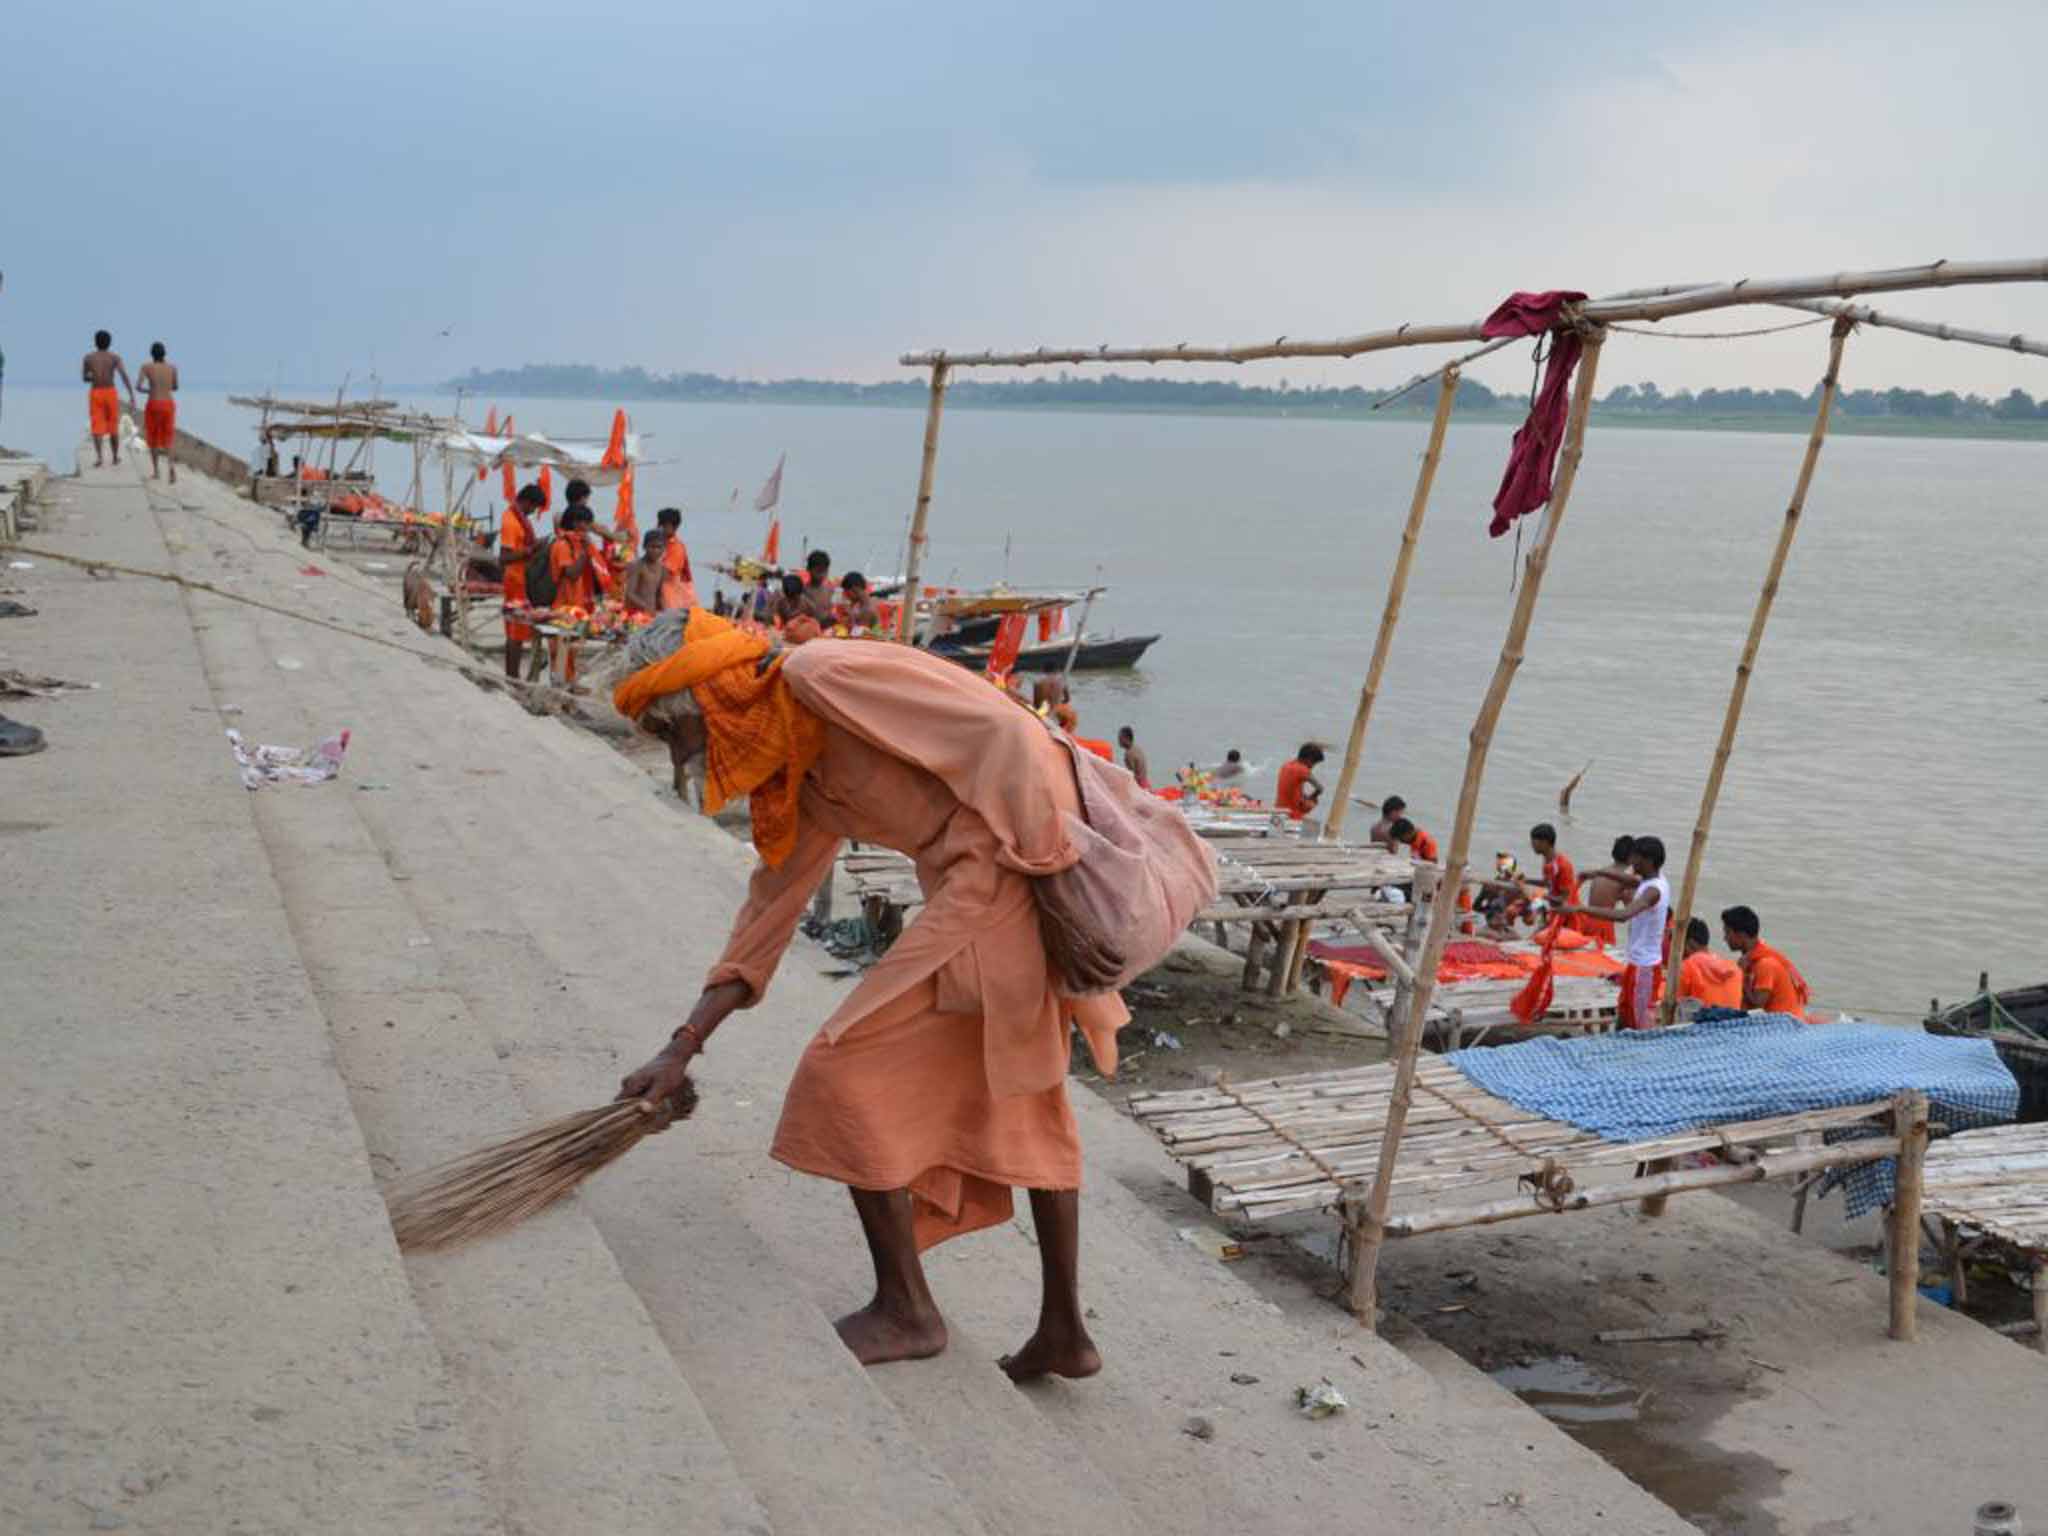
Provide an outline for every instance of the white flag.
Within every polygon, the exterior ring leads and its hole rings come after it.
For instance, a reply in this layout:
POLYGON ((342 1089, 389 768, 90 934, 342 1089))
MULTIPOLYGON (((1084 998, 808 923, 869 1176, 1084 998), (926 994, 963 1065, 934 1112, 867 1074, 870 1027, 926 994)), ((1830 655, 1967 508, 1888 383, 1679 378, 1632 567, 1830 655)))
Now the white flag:
POLYGON ((785 455, 779 457, 777 466, 765 483, 755 499, 754 506, 757 511, 768 511, 774 508, 779 502, 785 455))

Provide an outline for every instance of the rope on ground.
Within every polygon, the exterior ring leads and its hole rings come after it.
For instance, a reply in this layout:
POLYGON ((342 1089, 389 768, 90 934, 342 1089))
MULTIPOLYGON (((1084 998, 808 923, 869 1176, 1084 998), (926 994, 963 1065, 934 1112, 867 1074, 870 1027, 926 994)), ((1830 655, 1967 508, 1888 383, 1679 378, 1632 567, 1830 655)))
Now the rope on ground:
POLYGON ((131 567, 101 559, 73 556, 43 548, 17 544, 7 547, 13 551, 85 570, 88 574, 111 573, 166 583, 239 603, 352 638, 407 654, 429 664, 454 670, 484 685, 515 690, 546 702, 571 703, 573 696, 549 685, 525 682, 464 660, 428 652, 394 640, 228 590, 208 582, 174 573, 131 567))

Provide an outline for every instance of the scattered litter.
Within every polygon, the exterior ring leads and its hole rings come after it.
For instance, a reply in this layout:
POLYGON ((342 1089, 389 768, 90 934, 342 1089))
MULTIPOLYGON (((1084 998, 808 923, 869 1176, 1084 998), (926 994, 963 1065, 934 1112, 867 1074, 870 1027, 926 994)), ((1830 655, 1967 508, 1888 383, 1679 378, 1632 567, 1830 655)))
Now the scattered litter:
POLYGON ((1230 1381, 1234 1384, 1244 1386, 1259 1384, 1260 1378, 1254 1374, 1243 1372, 1235 1372, 1230 1375, 1230 1381))
POLYGON ((368 572, 382 573, 390 571, 390 565, 384 562, 365 562, 362 569, 368 572))
POLYGON ((34 569, 33 562, 24 560, 14 560, 9 562, 8 568, 14 570, 27 570, 34 569))
POLYGON ((302 661, 296 658, 287 656, 280 656, 275 659, 276 666, 282 670, 291 671, 302 670, 304 665, 302 661))
POLYGON ((237 705, 223 705, 218 707, 218 713, 225 716, 241 716, 244 712, 244 707, 237 705))
POLYGON ((310 748, 292 748, 265 744, 252 747, 246 744, 240 732, 230 727, 225 733, 231 745, 244 786, 253 791, 267 784, 318 784, 338 776, 350 735, 347 729, 327 738, 310 748))
POLYGON ((1177 1233, 1181 1240, 1222 1262, 1235 1262, 1247 1256, 1243 1246, 1211 1228, 1190 1226, 1178 1228, 1177 1233))
POLYGON ((359 781, 356 785, 357 792, 365 792, 386 791, 390 789, 390 785, 380 781, 359 781))
POLYGON ((1172 993, 1166 988, 1133 983, 1123 989, 1123 996, 1128 1003, 1150 1006, 1162 1006, 1172 1002, 1172 993))
POLYGON ((420 935, 415 935, 408 938, 407 943, 407 948, 419 948, 430 947, 432 942, 428 936, 420 935))
POLYGON ((299 573, 304 576, 322 577, 328 574, 325 570, 311 563, 300 568, 299 573))
POLYGON ((1349 1408, 1348 1402, 1328 1378, 1324 1378, 1317 1385, 1297 1387, 1295 1397, 1296 1406, 1303 1416, 1312 1419, 1322 1419, 1349 1408))
POLYGON ((1439 1306, 1435 1309, 1437 1313, 1442 1314, 1462 1313, 1470 1310, 1470 1303, 1454 1303, 1439 1306))
POLYGON ((13 617, 35 616, 38 610, 31 606, 11 599, 0 599, 0 618, 13 617))
POLYGON ((1498 1507, 1513 1510, 1521 1510, 1524 1506, 1526 1501, 1524 1495, 1518 1492, 1504 1493, 1500 1498, 1490 1501, 1487 1507, 1492 1508, 1498 1507))
POLYGON ((1746 1355, 1742 1357, 1749 1363, 1765 1370, 1780 1374, 1785 1374, 1787 1368, 1751 1355, 1746 1355))
POLYGON ((1171 1051, 1179 1051, 1183 1049, 1183 1044, 1179 1037, 1165 1030, 1153 1030, 1150 1036, 1152 1045, 1171 1051))
POLYGON ((97 683, 78 683, 58 678, 10 670, 0 670, 0 697, 21 697, 54 698, 68 692, 96 690, 101 686, 97 683))
POLYGON ((1208 1417, 1195 1415, 1186 1419, 1181 1427, 1184 1434, 1196 1439, 1206 1441, 1213 1439, 1215 1434, 1215 1425, 1208 1417))

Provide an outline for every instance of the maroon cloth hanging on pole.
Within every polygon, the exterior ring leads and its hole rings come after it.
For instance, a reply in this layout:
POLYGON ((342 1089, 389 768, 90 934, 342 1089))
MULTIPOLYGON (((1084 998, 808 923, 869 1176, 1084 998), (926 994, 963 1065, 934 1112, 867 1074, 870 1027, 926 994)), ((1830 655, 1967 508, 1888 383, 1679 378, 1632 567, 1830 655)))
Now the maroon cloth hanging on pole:
POLYGON ((1562 327, 1565 307, 1587 298, 1584 292, 1558 290, 1538 293, 1517 292, 1504 301, 1484 322, 1481 335, 1488 339, 1509 338, 1553 332, 1545 375, 1523 426, 1517 431, 1496 497, 1488 533, 1495 538, 1505 533, 1518 518, 1544 505, 1551 496, 1552 476, 1569 412, 1570 381, 1585 345, 1575 329, 1562 327))

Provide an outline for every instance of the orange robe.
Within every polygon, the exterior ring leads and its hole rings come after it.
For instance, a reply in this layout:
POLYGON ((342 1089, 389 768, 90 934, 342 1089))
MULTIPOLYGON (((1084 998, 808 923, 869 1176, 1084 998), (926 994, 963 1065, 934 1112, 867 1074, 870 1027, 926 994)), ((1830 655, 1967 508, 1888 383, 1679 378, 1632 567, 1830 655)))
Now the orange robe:
POLYGON ((1029 877, 1064 870, 1078 857, 1066 819, 1079 809, 1072 761, 1044 725, 964 669, 914 649, 826 639, 789 653, 783 673, 798 701, 824 722, 824 746, 800 786, 795 848, 779 867, 758 866, 727 946, 707 983, 744 982, 750 1006, 761 999, 811 898, 845 838, 894 848, 912 857, 926 901, 912 923, 833 1013, 803 1055, 787 1093, 772 1155, 793 1168, 867 1190, 910 1188, 919 1247, 1009 1219, 1013 1187, 1077 1189, 1082 1168, 1078 1131, 1066 1094, 1070 1020, 1079 1026, 1100 1069, 1114 1072, 1117 1030, 1130 1016, 1117 993, 1075 1000, 1059 993, 1049 972, 1029 877))
POLYGON ((1576 904, 1579 900, 1579 880, 1574 866, 1567 856, 1559 852, 1547 859, 1543 868, 1543 877, 1546 883, 1548 899, 1555 905, 1576 904))
POLYGON ((1297 759, 1284 763, 1279 771, 1275 802, 1277 808, 1296 821, 1304 820, 1313 808, 1313 804, 1304 795, 1304 785, 1312 773, 1311 766, 1297 759))
MULTIPOLYGON (((503 575, 503 601, 507 606, 522 605, 527 601, 526 564, 535 542, 531 525, 517 505, 507 507, 507 515, 500 531, 500 558, 503 575)), ((508 617, 503 625, 508 643, 525 643, 535 638, 531 625, 515 621, 508 617)))
POLYGON ((661 605, 664 610, 678 607, 686 609, 697 607, 693 576, 686 546, 679 536, 672 536, 662 552, 664 573, 661 590, 661 605))
POLYGON ((1742 973, 1739 966, 1724 956, 1703 950, 1686 957, 1680 971, 1680 999, 1693 998, 1708 1006, 1742 1009, 1743 1005, 1742 973))
POLYGON ((1810 1000, 1810 989, 1805 979, 1784 955, 1759 939, 1751 946, 1746 959, 1747 984, 1749 988, 1763 995, 1762 1007, 1767 1011, 1802 1017, 1810 1000))
POLYGON ((588 548, 586 537, 578 532, 559 536, 554 540, 550 553, 550 566, 556 577, 555 607, 591 609, 594 605, 594 566, 585 568, 582 574, 572 579, 563 574, 570 566, 581 559, 588 548))

